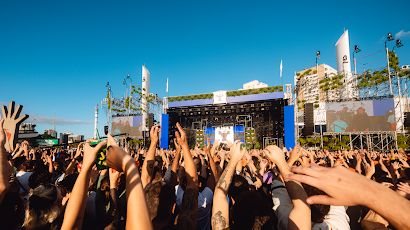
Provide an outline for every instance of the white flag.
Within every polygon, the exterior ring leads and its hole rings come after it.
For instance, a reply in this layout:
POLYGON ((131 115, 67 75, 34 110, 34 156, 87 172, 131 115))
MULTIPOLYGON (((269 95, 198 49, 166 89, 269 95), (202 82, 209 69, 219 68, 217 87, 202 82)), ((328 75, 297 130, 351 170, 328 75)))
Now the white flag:
POLYGON ((169 84, 168 78, 167 76, 166 83, 166 93, 170 92, 167 90, 169 90, 168 86, 169 87, 168 83, 169 84))
POLYGON ((282 78, 282 74, 283 68, 282 60, 281 58, 280 67, 280 78, 282 78))

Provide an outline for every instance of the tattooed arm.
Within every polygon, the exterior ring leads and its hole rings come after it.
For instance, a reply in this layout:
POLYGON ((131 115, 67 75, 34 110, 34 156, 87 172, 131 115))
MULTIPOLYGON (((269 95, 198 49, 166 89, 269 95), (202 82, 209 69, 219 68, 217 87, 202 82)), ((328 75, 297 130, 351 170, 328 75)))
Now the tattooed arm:
POLYGON ((211 225, 212 223, 212 229, 225 229, 229 227, 229 206, 228 202, 226 198, 231 181, 234 174, 237 163, 242 159, 242 157, 246 151, 241 149, 241 145, 239 142, 235 142, 231 148, 231 159, 228 165, 220 177, 216 186, 214 194, 213 203, 211 225))

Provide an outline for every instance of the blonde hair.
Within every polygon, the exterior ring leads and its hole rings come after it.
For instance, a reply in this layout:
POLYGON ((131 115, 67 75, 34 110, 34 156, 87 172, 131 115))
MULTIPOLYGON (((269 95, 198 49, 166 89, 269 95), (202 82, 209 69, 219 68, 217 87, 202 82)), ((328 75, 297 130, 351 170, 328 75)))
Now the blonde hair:
POLYGON ((54 185, 48 184, 50 185, 40 185, 31 191, 30 194, 25 214, 25 219, 23 225, 24 228, 29 229, 36 229, 49 226, 50 224, 54 223, 61 213, 60 206, 57 201, 58 194, 57 189, 54 185))

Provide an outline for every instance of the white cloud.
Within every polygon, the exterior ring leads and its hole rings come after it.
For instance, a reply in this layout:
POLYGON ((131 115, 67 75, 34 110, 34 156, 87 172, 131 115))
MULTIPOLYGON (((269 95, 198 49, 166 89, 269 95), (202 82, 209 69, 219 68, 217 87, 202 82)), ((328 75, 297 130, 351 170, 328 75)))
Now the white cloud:
POLYGON ((410 37, 410 31, 407 31, 401 30, 395 34, 395 38, 397 39, 401 39, 405 38, 410 37))
POLYGON ((39 116, 33 115, 35 116, 30 116, 28 120, 25 122, 32 122, 37 124, 41 124, 60 125, 77 125, 92 124, 92 121, 85 121, 81 120, 69 119, 54 117, 41 116, 40 114, 39 116))

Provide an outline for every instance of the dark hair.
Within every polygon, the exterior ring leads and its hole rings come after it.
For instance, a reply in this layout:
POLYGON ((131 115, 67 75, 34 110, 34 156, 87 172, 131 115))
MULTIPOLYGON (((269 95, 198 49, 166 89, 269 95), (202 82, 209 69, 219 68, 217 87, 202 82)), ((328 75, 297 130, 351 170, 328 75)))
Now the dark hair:
POLYGON ((38 168, 30 175, 29 180, 29 187, 33 189, 37 187, 42 184, 46 184, 50 183, 52 175, 45 169, 43 168, 38 168))
POLYGON ((58 186, 64 189, 66 192, 71 193, 71 192, 73 188, 75 183, 78 176, 78 174, 76 173, 72 174, 70 174, 65 177, 62 181, 58 182, 58 186))
POLYGON ((234 175, 232 179, 232 182, 229 188, 229 195, 235 200, 237 200, 241 193, 248 191, 249 191, 249 185, 246 179, 243 177, 239 175, 234 175))
POLYGON ((159 203, 159 196, 161 191, 162 183, 160 180, 159 182, 151 183, 147 184, 147 185, 144 189, 146 202, 147 202, 148 209, 150 216, 151 220, 155 218, 157 216, 157 212, 159 203))
POLYGON ((196 229, 197 214, 198 206, 198 189, 194 188, 187 187, 184 193, 182 201, 180 208, 180 213, 178 219, 177 228, 180 229, 196 229))
POLYGON ((270 223, 266 225, 272 224, 274 214, 272 210, 273 204, 262 192, 258 191, 243 191, 238 197, 232 210, 232 217, 233 223, 232 229, 253 229, 256 219, 263 220, 259 227, 263 226, 268 222, 270 223))

